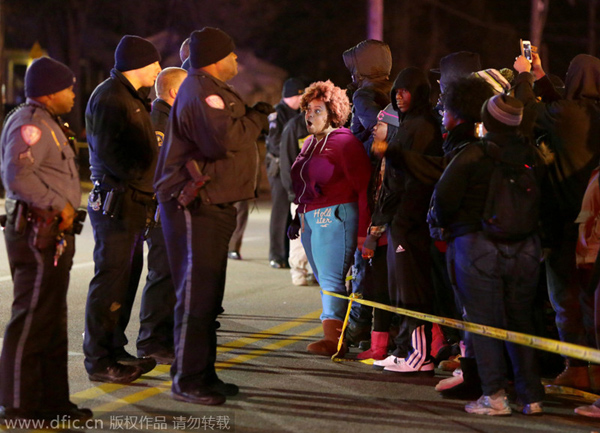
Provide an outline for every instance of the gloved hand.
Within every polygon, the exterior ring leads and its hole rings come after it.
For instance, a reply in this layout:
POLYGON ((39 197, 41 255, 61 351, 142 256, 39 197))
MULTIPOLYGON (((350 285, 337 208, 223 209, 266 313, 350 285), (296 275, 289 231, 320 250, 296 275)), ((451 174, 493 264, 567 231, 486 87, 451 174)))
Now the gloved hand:
POLYGON ((274 107, 270 104, 266 102, 258 101, 260 102, 255 103, 253 107, 252 108, 257 111, 263 114, 269 115, 271 113, 275 111, 274 107))
POLYGON ((290 240, 294 240, 298 238, 300 234, 301 226, 298 215, 297 213, 295 217, 292 221, 289 226, 287 230, 287 235, 290 240))
POLYGON ((377 248, 378 238, 370 234, 368 234, 362 246, 362 257, 366 259, 369 259, 374 257, 375 249, 377 248))

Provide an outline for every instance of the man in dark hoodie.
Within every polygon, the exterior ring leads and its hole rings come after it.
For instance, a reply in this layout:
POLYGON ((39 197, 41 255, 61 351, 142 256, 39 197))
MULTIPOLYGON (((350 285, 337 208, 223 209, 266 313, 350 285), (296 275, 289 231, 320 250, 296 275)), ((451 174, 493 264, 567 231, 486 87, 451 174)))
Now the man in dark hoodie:
MULTIPOLYGON (((570 63, 565 82, 565 99, 562 99, 543 70, 539 56, 533 52, 532 64, 521 55, 515 62, 514 68, 520 72, 515 81, 514 95, 522 101, 534 120, 534 131, 536 135, 546 134, 546 143, 554 155, 554 160, 548 166, 548 171, 541 212, 546 246, 550 249, 546 259, 546 267, 549 295, 556 314, 556 323, 561 341, 587 346, 594 347, 593 314, 592 298, 586 292, 588 282, 579 281, 576 269, 576 245, 579 226, 575 223, 592 170, 597 166, 600 153, 598 142, 600 135, 600 59, 584 54, 577 55, 570 63), (536 99, 536 94, 542 98, 540 103, 536 99)), ((591 388, 590 378, 600 388, 600 369, 594 366, 588 370, 587 362, 566 358, 566 369, 555 379, 554 384, 585 389, 591 388)))
MULTIPOLYGON (((366 40, 343 52, 343 59, 346 66, 351 73, 353 82, 349 87, 353 90, 352 103, 351 131, 363 144, 366 151, 370 156, 373 139, 372 131, 377 123, 379 114, 390 102, 391 81, 389 80, 392 64, 391 50, 386 43, 378 40, 366 40)), ((371 332, 372 308, 356 303, 352 307, 349 324, 345 334, 348 342, 357 345, 362 340, 368 340, 371 332)), ((352 288, 352 292, 363 294, 364 290, 367 261, 363 259, 361 251, 357 250, 354 258, 352 288)), ((377 269, 372 269, 376 273, 386 273, 386 269, 376 265, 377 269)), ((378 159, 371 157, 373 166, 378 165, 378 159)), ((385 237, 382 236, 380 246, 385 246, 385 237)))
MULTIPOLYGON (((433 313, 433 291, 431 277, 430 239, 426 216, 433 187, 422 183, 401 168, 388 163, 384 177, 383 191, 372 219, 374 225, 388 224, 388 258, 389 292, 392 305, 426 313, 433 313)), ((395 140, 389 144, 388 153, 398 149, 411 150, 434 156, 442 156, 442 138, 439 126, 434 117, 430 101, 430 85, 424 72, 417 68, 412 67, 402 70, 394 82, 391 94, 392 104, 398 112, 400 123, 395 140)), ((374 362, 375 368, 398 373, 434 375, 434 366, 430 356, 431 340, 431 324, 420 320, 406 317, 405 321, 411 341, 407 348, 402 336, 396 342, 397 348, 392 355, 383 360, 374 362)))

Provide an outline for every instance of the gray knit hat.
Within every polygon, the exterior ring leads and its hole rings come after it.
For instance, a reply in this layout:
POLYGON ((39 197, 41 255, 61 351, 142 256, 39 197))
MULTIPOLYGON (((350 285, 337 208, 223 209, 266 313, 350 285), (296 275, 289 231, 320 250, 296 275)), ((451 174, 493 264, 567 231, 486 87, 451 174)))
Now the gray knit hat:
POLYGON ((396 127, 399 127, 399 119, 397 111, 394 108, 390 102, 384 109, 382 109, 379 113, 377 117, 378 121, 389 124, 396 127))
POLYGON ((524 108, 522 102, 513 97, 503 94, 499 94, 487 100, 482 107, 482 120, 487 131, 502 133, 503 132, 514 132, 520 124, 522 120, 524 108))

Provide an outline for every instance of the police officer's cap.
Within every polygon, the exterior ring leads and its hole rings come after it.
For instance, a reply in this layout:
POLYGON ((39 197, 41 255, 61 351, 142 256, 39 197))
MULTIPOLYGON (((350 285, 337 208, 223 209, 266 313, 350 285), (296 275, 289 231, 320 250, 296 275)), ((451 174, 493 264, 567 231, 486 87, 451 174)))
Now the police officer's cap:
POLYGON ((228 34, 217 28, 209 27, 205 27, 201 30, 192 32, 190 43, 190 63, 193 68, 201 68, 213 64, 226 57, 235 50, 235 45, 232 39, 228 34))
POLYGON ((48 57, 42 57, 34 60, 28 68, 25 75, 25 93, 26 97, 38 97, 53 94, 61 91, 73 85, 75 80, 74 75, 70 68, 60 62, 48 57))

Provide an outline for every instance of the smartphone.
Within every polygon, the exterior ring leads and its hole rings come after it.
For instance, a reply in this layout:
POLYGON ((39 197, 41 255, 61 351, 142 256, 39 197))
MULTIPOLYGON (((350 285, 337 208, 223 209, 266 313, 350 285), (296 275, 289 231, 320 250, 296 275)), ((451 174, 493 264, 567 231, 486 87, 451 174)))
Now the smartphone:
POLYGON ((527 40, 521 40, 523 39, 520 40, 521 53, 530 63, 532 60, 532 55, 531 42, 527 40))

